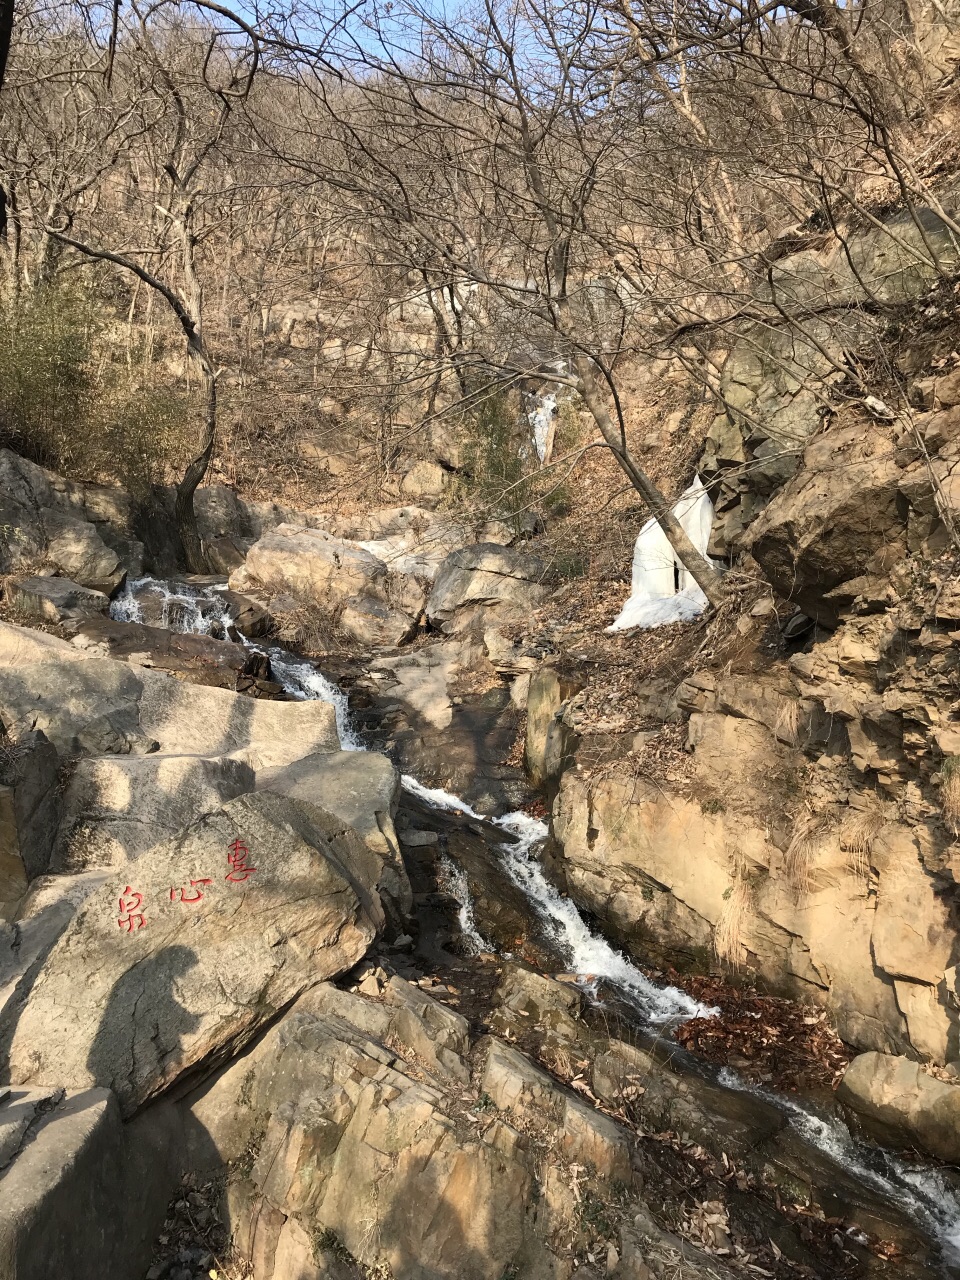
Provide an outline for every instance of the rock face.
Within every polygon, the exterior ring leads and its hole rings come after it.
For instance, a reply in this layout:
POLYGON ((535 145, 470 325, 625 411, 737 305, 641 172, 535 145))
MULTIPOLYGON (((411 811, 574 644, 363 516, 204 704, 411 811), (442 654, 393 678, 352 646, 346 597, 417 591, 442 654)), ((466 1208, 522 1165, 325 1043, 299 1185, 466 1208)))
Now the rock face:
POLYGON ((397 1057, 367 1032, 362 1008, 359 1013, 360 1030, 320 1002, 315 1011, 308 1003, 288 1019, 256 1066, 249 1093, 253 1112, 271 1116, 245 1193, 249 1207, 243 1206, 243 1187, 236 1192, 241 1246, 248 1256, 263 1258, 263 1274, 268 1274, 287 1222, 299 1222, 308 1236, 329 1232, 361 1265, 388 1267, 397 1280, 456 1275, 466 1280, 498 1280, 515 1259, 525 1264, 523 1274, 543 1274, 543 1252, 527 1227, 531 1171, 512 1131, 499 1123, 485 1136, 464 1143, 446 1109, 443 1086, 413 1080, 397 1057))
MULTIPOLYGON (((774 492, 799 470, 804 449, 823 425, 823 408, 833 385, 843 380, 846 352, 867 348, 882 339, 879 323, 857 305, 874 299, 896 304, 922 298, 936 278, 927 246, 945 266, 957 262, 957 249, 947 226, 933 210, 918 208, 917 220, 901 212, 893 216, 886 228, 859 231, 841 248, 835 240, 811 236, 807 245, 772 264, 767 285, 759 294, 759 300, 804 315, 801 324, 750 326, 733 347, 722 373, 723 409, 711 427, 699 468, 706 481, 717 480, 715 550, 722 553, 741 545, 741 537, 774 492)), ((884 495, 870 491, 864 510, 884 495)), ((936 404, 932 387, 929 406, 936 404)))
POLYGON ((250 549, 243 569, 231 574, 230 587, 242 592, 253 583, 270 597, 287 595, 297 602, 323 610, 338 619, 344 631, 362 643, 390 646, 399 644, 409 637, 416 624, 416 617, 393 605, 391 597, 395 593, 386 564, 361 546, 338 539, 324 530, 285 524, 262 536, 250 549))
POLYGON ((564 703, 579 689, 579 682, 562 677, 552 667, 544 666, 532 677, 528 688, 524 759, 526 770, 534 786, 549 792, 553 789, 572 758, 576 736, 563 721, 560 713, 564 703))
MULTIPOLYGON (((845 1040, 859 1048, 912 1054, 943 1063, 955 1053, 956 928, 952 905, 957 879, 954 832, 942 812, 937 761, 956 750, 953 714, 957 651, 948 633, 954 623, 932 617, 932 609, 954 612, 947 584, 929 584, 922 599, 903 603, 899 612, 854 618, 762 675, 720 676, 708 671, 691 677, 676 690, 676 703, 688 713, 686 783, 637 778, 632 767, 595 780, 567 768, 552 813, 559 851, 558 872, 576 898, 640 956, 656 950, 688 970, 714 962, 718 939, 726 939, 723 959, 756 972, 775 988, 828 1008, 845 1040)), ((577 752, 593 750, 593 740, 569 702, 560 721, 585 735, 577 752)))
POLYGON ((917 1063, 904 1058, 868 1052, 856 1058, 849 1066, 838 1089, 837 1098, 853 1113, 863 1129, 872 1137, 887 1146, 917 1148, 949 1163, 955 1163, 960 1157, 960 1085, 939 1080, 924 1072, 917 1063))
POLYGON ((481 650, 465 641, 450 639, 422 647, 397 657, 378 658, 370 664, 369 676, 354 687, 354 716, 378 747, 389 752, 403 772, 460 796, 480 813, 514 811, 529 799, 529 788, 519 767, 506 762, 517 736, 518 711, 481 650), (483 693, 457 693, 457 684, 462 674, 487 672, 490 687, 483 693))
POLYGON ((367 874, 374 862, 357 835, 324 811, 266 792, 237 798, 154 850, 92 894, 44 961, 23 1010, 5 1011, 0 1034, 9 1044, 9 1073, 14 1083, 110 1087, 117 1094, 124 1114, 130 1114, 187 1072, 230 1056, 304 989, 350 967, 362 957, 384 919, 373 879, 367 874))
POLYGON ((405 474, 400 484, 401 494, 420 501, 438 502, 449 480, 447 473, 439 463, 422 460, 414 464, 405 474))
POLYGON ((103 756, 78 760, 71 769, 62 800, 62 814, 50 870, 76 872, 94 867, 123 867, 202 815, 255 788, 255 773, 248 763, 234 758, 150 754, 103 756))
POLYGON ((445 560, 436 578, 427 603, 427 618, 432 625, 448 634, 463 631, 482 616, 484 626, 527 617, 530 611, 546 598, 549 590, 543 583, 545 568, 536 557, 493 543, 481 543, 454 551, 445 560))
POLYGON ((124 1145, 116 1099, 107 1089, 70 1090, 17 1090, 0 1107, 0 1269, 4 1275, 32 1280, 47 1275, 69 1275, 81 1280, 94 1280, 103 1273, 104 1259, 109 1259, 118 1274, 130 1274, 144 1242, 129 1239, 130 1223, 120 1207, 129 1193, 124 1145))
MULTIPOLYGON (((334 1246, 347 1265, 387 1269, 399 1280, 499 1280, 511 1272, 544 1280, 570 1280, 578 1253, 606 1257, 613 1280, 683 1276, 727 1280, 732 1275, 713 1251, 724 1244, 705 1232, 712 1255, 658 1225, 648 1204, 658 1199, 656 1158, 647 1158, 654 1129, 694 1133, 726 1163, 758 1174, 758 1188, 773 1172, 825 1212, 899 1242, 904 1275, 920 1276, 926 1260, 904 1215, 828 1161, 806 1181, 784 1112, 756 1097, 719 1088, 669 1059, 590 1029, 580 1017, 577 991, 512 964, 505 971, 492 1021, 497 1034, 472 1045, 465 1019, 394 976, 374 999, 320 985, 301 998, 287 1017, 194 1098, 184 1101, 185 1132, 205 1135, 202 1157, 243 1163, 245 1170, 228 1190, 233 1237, 259 1277, 288 1280, 324 1275, 324 1246, 334 1246), (557 1077, 575 1064, 588 1096, 577 1095, 557 1077), (516 1046, 519 1039, 559 1066, 553 1075, 516 1046), (596 1218, 578 1206, 603 1205, 596 1218)), ((786 1255, 815 1274, 831 1274, 768 1199, 746 1197, 736 1223, 735 1197, 714 1206, 726 1231, 774 1239, 786 1255)))
POLYGON ((0 919, 12 918, 30 882, 49 869, 61 810, 61 793, 58 754, 42 733, 33 732, 23 735, 14 746, 0 743, 0 919))
POLYGON ((124 563, 136 565, 143 548, 130 536, 132 513, 129 498, 123 491, 73 484, 4 449, 0 450, 0 572, 31 574, 41 569, 51 570, 86 588, 111 594, 124 579, 124 563))
POLYGON ((802 470, 768 504, 743 540, 778 594, 794 600, 807 615, 833 626, 862 587, 845 596, 835 590, 842 584, 871 575, 885 577, 887 569, 901 559, 906 547, 906 506, 899 492, 901 473, 892 444, 890 428, 867 422, 819 435, 804 450, 802 470))

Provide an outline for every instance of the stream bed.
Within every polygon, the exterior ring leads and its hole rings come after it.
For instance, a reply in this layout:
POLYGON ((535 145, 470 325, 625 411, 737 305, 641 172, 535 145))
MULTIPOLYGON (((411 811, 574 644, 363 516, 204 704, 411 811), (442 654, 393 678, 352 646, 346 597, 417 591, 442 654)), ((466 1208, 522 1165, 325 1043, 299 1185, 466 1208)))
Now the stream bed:
MULTIPOLYGON (((850 1242, 859 1244, 858 1231, 906 1239, 911 1233, 932 1245, 941 1263, 932 1271, 908 1263, 902 1275, 943 1274, 960 1278, 960 1192, 949 1171, 907 1159, 857 1140, 833 1106, 760 1089, 726 1067, 718 1068, 686 1052, 670 1036, 680 1022, 712 1013, 679 988, 657 984, 586 922, 574 903, 549 883, 538 856, 549 834, 545 823, 521 811, 487 819, 457 797, 404 774, 405 799, 441 832, 441 872, 448 893, 456 899, 463 949, 501 948, 485 929, 483 912, 471 888, 471 870, 462 860, 466 845, 448 837, 451 825, 468 828, 486 858, 487 876, 502 877, 503 892, 494 887, 491 896, 511 896, 525 907, 550 956, 557 956, 595 1007, 628 1030, 637 1043, 656 1055, 666 1070, 690 1082, 719 1141, 737 1126, 749 1137, 754 1119, 763 1118, 747 1145, 760 1175, 783 1180, 786 1196, 809 1194, 829 1218, 844 1219, 850 1242)), ((225 639, 230 623, 229 611, 217 585, 147 579, 133 580, 111 606, 112 618, 225 639)), ((359 751, 367 749, 352 726, 347 695, 311 662, 270 641, 242 641, 269 658, 272 675, 290 698, 323 700, 334 707, 343 750, 359 751)))

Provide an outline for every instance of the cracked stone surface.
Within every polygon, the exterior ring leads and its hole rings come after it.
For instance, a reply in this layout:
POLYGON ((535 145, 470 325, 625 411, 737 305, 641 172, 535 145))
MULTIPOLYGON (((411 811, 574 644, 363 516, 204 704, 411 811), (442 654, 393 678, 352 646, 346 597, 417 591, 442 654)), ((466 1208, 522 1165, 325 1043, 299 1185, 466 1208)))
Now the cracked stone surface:
POLYGON ((495 543, 480 543, 453 551, 443 562, 427 602, 427 617, 431 624, 449 634, 464 630, 480 613, 485 627, 526 615, 546 598, 549 589, 541 583, 546 568, 537 557, 495 543))
POLYGON ((154 849, 92 892, 29 983, 22 983, 0 1017, 0 1051, 8 1043, 11 1082, 41 1086, 108 1086, 115 1091, 127 1116, 187 1072, 232 1054, 306 988, 349 968, 362 957, 384 920, 376 888, 382 860, 345 823, 322 810, 266 791, 239 797, 154 849), (231 851, 238 838, 249 853, 231 851))

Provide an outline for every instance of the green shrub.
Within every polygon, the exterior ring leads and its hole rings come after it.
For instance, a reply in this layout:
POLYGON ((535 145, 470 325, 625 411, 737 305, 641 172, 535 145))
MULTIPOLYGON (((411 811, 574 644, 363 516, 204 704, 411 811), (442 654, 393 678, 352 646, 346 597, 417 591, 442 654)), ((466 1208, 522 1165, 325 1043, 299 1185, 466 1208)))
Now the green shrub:
POLYGON ((134 372, 112 360, 98 319, 99 309, 92 298, 80 289, 50 285, 0 305, 0 443, 39 464, 75 479, 115 480, 134 491, 143 491, 167 478, 180 464, 196 429, 193 412, 178 391, 154 384, 141 368, 134 372))
POLYGON ((498 509, 506 520, 517 519, 529 505, 531 497, 531 484, 519 446, 520 437, 515 409, 507 392, 501 390, 486 394, 467 412, 468 444, 466 451, 466 487, 470 495, 488 507, 498 509))
POLYGON ((77 458, 86 448, 84 428, 93 397, 92 352, 94 323, 91 308, 79 292, 46 287, 0 306, 0 442, 41 464, 68 472, 75 469, 77 458))

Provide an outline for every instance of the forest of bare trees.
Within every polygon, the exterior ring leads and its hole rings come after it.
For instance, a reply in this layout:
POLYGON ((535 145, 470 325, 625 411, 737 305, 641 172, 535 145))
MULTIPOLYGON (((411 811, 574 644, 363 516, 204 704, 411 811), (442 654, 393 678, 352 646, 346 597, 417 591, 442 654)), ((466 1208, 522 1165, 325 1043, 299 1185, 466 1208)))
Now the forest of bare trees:
POLYGON ((383 460, 438 422, 529 376, 569 388, 645 505, 658 516, 680 559, 715 604, 722 596, 715 570, 691 545, 629 442, 621 372, 637 360, 670 360, 734 414, 721 372, 732 343, 780 332, 834 366, 839 396, 891 400, 897 389, 862 351, 839 359, 818 340, 817 315, 836 304, 831 280, 800 288, 776 267, 788 252, 836 241, 861 289, 856 308, 880 332, 896 304, 860 272, 850 237, 866 228, 888 237, 900 269, 952 283, 960 224, 949 190, 955 157, 952 15, 939 4, 739 3, 645 0, 491 0, 453 12, 397 0, 339 11, 291 5, 258 17, 212 3, 99 6, 30 3, 17 10, 2 92, 0 171, 4 273, 0 373, 4 438, 42 463, 142 484, 176 483, 177 523, 190 567, 205 568, 192 505, 196 486, 243 448, 282 466, 299 429, 366 433, 383 460))

